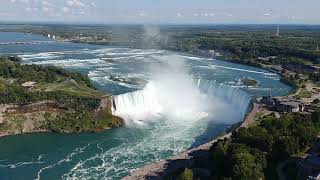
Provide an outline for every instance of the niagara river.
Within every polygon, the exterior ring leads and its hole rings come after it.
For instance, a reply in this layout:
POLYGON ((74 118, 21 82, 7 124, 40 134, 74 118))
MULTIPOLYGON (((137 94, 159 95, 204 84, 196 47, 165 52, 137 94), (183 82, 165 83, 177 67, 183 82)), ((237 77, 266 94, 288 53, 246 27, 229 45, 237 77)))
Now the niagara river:
MULTIPOLYGON (((133 170, 150 163, 168 158, 186 150, 206 143, 235 124, 243 120, 252 100, 257 96, 267 95, 271 92, 275 96, 287 95, 292 89, 279 81, 280 77, 276 74, 266 70, 209 58, 198 57, 188 54, 155 49, 135 49, 123 47, 56 42, 45 44, 12 44, 0 46, 0 54, 21 57, 24 64, 50 65, 62 67, 68 70, 87 74, 97 89, 102 91, 111 96, 113 100, 112 113, 125 119, 125 126, 96 133, 64 134, 42 133, 20 135, 0 138, 0 178, 16 179, 119 179, 127 175, 133 170), (241 82, 244 77, 258 81, 256 86, 247 86, 241 82)), ((9 42, 17 39, 21 42, 26 41, 48 41, 47 37, 18 33, 12 33, 0 32, 0 42, 9 42)))

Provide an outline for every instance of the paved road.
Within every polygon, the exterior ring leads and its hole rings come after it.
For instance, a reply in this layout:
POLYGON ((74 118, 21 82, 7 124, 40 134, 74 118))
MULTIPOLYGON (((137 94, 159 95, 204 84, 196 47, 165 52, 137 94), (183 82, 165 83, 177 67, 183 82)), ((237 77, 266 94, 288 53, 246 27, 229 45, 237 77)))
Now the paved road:
POLYGON ((259 104, 255 103, 254 102, 253 108, 250 114, 246 117, 244 121, 241 125, 240 127, 248 127, 248 125, 249 125, 253 122, 258 110, 259 106, 259 104))

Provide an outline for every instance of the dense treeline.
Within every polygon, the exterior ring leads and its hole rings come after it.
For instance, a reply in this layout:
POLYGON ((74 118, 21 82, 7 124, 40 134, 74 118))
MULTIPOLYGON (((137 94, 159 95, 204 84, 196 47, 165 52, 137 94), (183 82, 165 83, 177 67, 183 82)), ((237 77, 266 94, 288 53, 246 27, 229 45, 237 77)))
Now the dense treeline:
POLYGON ((253 35, 249 32, 244 31, 236 35, 227 33, 223 35, 216 33, 203 34, 200 36, 192 36, 188 38, 182 37, 175 37, 176 39, 170 46, 177 50, 195 53, 199 53, 199 50, 215 50, 224 54, 225 58, 235 61, 241 62, 252 63, 258 61, 258 57, 278 56, 274 59, 270 59, 268 63, 275 64, 283 64, 295 62, 296 63, 312 62, 318 64, 320 63, 320 52, 316 52, 316 47, 319 37, 303 37, 305 38, 297 37, 275 37, 268 34, 253 35), (303 40, 305 44, 301 43, 303 40))
POLYGON ((317 44, 320 44, 320 30, 319 26, 311 27, 296 27, 284 26, 280 27, 281 31, 280 36, 276 37, 276 26, 248 26, 224 26, 202 27, 182 27, 175 29, 180 33, 174 33, 172 29, 168 28, 161 29, 163 34, 167 34, 170 38, 164 44, 160 41, 157 43, 161 44, 161 48, 210 56, 210 52, 204 52, 208 50, 214 50, 221 53, 224 57, 217 57, 243 64, 258 66, 260 62, 267 64, 275 64, 284 65, 289 63, 306 64, 310 63, 319 64, 320 62, 320 51, 317 51, 317 44), (262 58, 273 57, 265 61, 258 58, 262 58))
POLYGON ((285 115, 278 119, 271 117, 264 119, 259 125, 247 128, 242 128, 232 134, 231 139, 219 140, 218 142, 214 143, 209 152, 209 162, 212 174, 212 179, 223 179, 227 178, 236 179, 258 179, 263 178, 272 179, 269 171, 275 171, 274 165, 278 162, 285 160, 299 153, 304 152, 309 148, 313 146, 316 141, 320 131, 320 117, 319 113, 315 113, 311 116, 309 115, 291 114, 285 115))
POLYGON ((74 112, 62 112, 59 114, 55 116, 50 113, 46 113, 45 115, 46 121, 46 128, 54 132, 63 133, 79 132, 98 131, 105 129, 107 127, 118 127, 122 125, 123 123, 122 119, 116 117, 112 117, 112 115, 111 114, 107 112, 103 112, 98 115, 84 109, 80 110, 78 110, 74 112))
POLYGON ((88 77, 80 73, 76 72, 70 72, 58 67, 52 66, 25 65, 22 65, 19 58, 15 57, 0 57, 0 77, 7 78, 12 78, 16 79, 20 83, 28 81, 34 81, 38 83, 52 83, 58 81, 62 81, 68 79, 74 79, 77 83, 85 85, 89 87, 94 88, 90 81, 88 77))
POLYGON ((57 67, 49 66, 44 67, 35 65, 21 65, 19 58, 11 57, 7 58, 0 58, 0 77, 4 78, 0 81, 0 104, 8 104, 12 103, 17 104, 23 104, 35 102, 45 100, 52 100, 57 102, 61 105, 66 107, 70 109, 79 109, 84 108, 90 110, 92 110, 98 107, 101 99, 90 97, 85 96, 81 96, 69 92, 61 91, 39 91, 41 90, 30 91, 26 88, 21 85, 23 83, 29 81, 33 81, 37 83, 44 84, 58 82, 73 79, 77 84, 82 84, 89 87, 93 87, 88 77, 85 76, 79 73, 69 72, 57 67))
POLYGON ((0 92, 0 104, 12 104, 10 103, 19 104, 24 104, 36 102, 46 100, 51 100, 57 102, 62 107, 64 107, 68 109, 80 109, 84 108, 85 109, 92 110, 96 109, 99 105, 100 103, 100 99, 91 97, 80 96, 74 95, 70 93, 62 91, 47 91, 49 92, 42 91, 38 91, 32 92, 24 90, 26 89, 21 88, 21 89, 10 90, 5 92, 0 92))
POLYGON ((62 25, 35 26, 13 26, 15 31, 30 32, 47 35, 48 33, 57 35, 66 39, 73 39, 74 42, 83 42, 97 44, 104 44, 119 45, 138 48, 159 48, 198 54, 202 54, 202 50, 213 50, 218 51, 223 54, 224 58, 230 60, 245 64, 258 65, 257 58, 260 57, 277 56, 277 58, 269 60, 267 63, 275 64, 300 63, 306 63, 311 62, 316 64, 320 64, 320 51, 317 51, 317 44, 320 44, 320 26, 310 26, 280 25, 280 36, 276 37, 277 26, 273 25, 205 25, 191 26, 193 25, 183 26, 167 25, 156 27, 145 27, 137 25, 119 26, 114 25, 110 26, 84 26, 78 27, 62 25), (156 34, 149 36, 146 32, 150 28, 156 32, 156 34))

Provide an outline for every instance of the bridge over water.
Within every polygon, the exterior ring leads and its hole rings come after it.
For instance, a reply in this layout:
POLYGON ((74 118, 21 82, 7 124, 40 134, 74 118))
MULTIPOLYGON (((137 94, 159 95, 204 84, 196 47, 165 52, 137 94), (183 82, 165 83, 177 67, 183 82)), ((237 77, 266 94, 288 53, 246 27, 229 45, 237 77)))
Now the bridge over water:
POLYGON ((24 44, 44 44, 53 43, 56 41, 27 41, 23 42, 0 42, 0 45, 9 45, 24 44))

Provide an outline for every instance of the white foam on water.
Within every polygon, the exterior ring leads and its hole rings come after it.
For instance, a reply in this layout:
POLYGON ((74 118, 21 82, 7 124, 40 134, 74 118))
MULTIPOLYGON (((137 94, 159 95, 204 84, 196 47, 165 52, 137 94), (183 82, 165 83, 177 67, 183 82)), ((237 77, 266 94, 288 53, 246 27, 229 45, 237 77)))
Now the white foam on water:
POLYGON ((141 58, 142 57, 143 58, 145 56, 137 55, 133 55, 129 56, 122 56, 118 57, 120 56, 110 57, 106 57, 100 58, 103 60, 120 60, 124 59, 137 58, 141 58))
POLYGON ((32 64, 43 65, 52 65, 68 67, 69 66, 82 66, 84 67, 90 65, 98 65, 103 63, 105 62, 100 59, 65 59, 61 60, 47 60, 32 62, 32 64))
MULTIPOLYGON (((7 164, 0 164, 0 167, 3 168, 8 168, 13 169, 23 166, 31 165, 36 164, 41 164, 46 162, 44 161, 42 161, 44 154, 40 155, 39 155, 36 161, 26 161, 13 163, 7 164)), ((5 161, 4 159, 3 161, 5 161)))
POLYGON ((226 66, 214 65, 210 65, 208 66, 222 68, 227 69, 246 72, 252 73, 261 74, 269 76, 278 76, 276 75, 278 74, 265 72, 250 70, 238 68, 235 68, 226 66))

